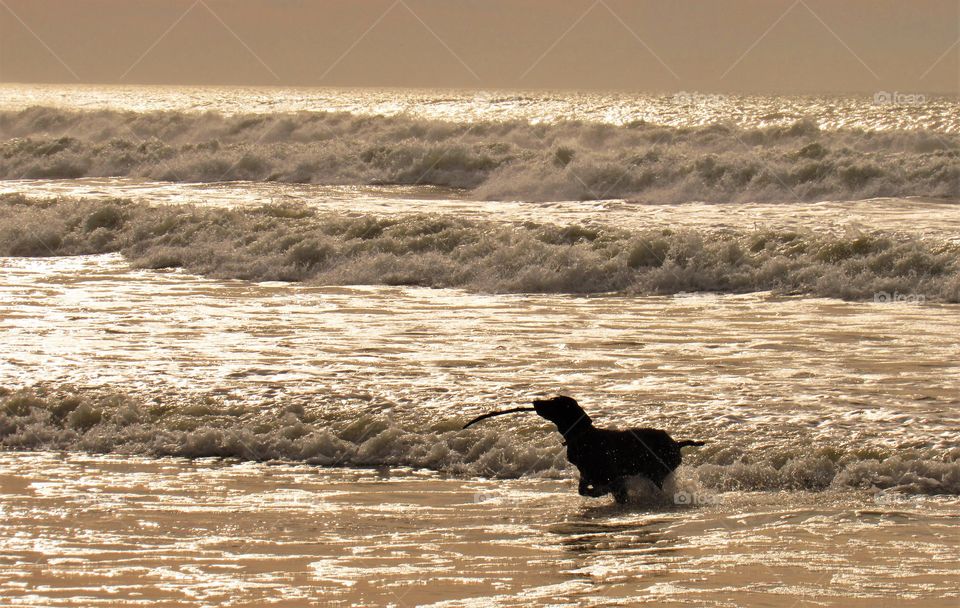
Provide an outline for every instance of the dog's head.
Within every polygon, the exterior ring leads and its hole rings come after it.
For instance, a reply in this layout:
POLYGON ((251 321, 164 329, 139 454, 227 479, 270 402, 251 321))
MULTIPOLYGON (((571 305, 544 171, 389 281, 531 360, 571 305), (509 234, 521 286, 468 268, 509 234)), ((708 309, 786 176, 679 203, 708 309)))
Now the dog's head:
POLYGON ((533 403, 536 413, 540 416, 552 422, 556 425, 559 432, 565 436, 575 428, 586 428, 592 424, 592 420, 573 398, 565 396, 558 396, 551 399, 543 400, 534 400, 533 403))

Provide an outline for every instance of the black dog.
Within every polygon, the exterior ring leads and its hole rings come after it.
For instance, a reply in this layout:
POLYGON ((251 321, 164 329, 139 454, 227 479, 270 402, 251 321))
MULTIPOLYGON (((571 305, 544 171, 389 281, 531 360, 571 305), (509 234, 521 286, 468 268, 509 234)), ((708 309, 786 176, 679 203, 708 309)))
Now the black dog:
POLYGON ((580 471, 579 494, 596 498, 611 492, 618 503, 625 503, 628 497, 626 483, 628 477, 642 474, 662 489, 663 481, 681 464, 681 447, 705 445, 700 441, 675 441, 663 430, 648 428, 638 428, 623 430, 599 429, 593 426, 591 419, 575 400, 566 396, 558 396, 548 400, 535 400, 532 408, 518 408, 504 412, 496 412, 482 416, 468 423, 465 427, 487 417, 518 411, 534 411, 542 417, 554 423, 566 442, 568 459, 580 471))

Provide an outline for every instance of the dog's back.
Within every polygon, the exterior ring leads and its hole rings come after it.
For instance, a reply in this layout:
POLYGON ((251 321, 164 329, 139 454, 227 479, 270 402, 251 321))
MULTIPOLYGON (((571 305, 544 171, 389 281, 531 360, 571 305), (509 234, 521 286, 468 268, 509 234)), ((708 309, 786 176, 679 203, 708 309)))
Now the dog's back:
POLYGON ((595 485, 606 486, 625 477, 642 474, 660 487, 665 479, 681 462, 680 446, 663 430, 648 428, 639 428, 623 430, 600 429, 593 427, 573 437, 568 437, 567 457, 580 471, 582 476, 595 485))

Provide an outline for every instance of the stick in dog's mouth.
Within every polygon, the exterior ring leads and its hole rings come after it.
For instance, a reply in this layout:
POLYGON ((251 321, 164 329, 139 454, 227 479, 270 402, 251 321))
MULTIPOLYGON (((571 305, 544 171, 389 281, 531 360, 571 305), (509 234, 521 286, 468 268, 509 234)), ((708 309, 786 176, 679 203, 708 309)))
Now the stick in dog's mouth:
POLYGON ((536 411, 536 408, 532 407, 520 407, 501 411, 496 411, 484 414, 472 420, 463 426, 463 430, 478 422, 485 419, 496 416, 519 412, 536 411))

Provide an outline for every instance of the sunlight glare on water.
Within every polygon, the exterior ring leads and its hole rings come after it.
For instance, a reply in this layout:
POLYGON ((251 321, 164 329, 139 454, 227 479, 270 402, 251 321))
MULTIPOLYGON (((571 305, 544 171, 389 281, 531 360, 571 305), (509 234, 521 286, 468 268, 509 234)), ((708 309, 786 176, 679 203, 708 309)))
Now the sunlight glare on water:
POLYGON ((568 391, 621 424, 683 425, 686 435, 711 437, 750 430, 756 441, 790 444, 802 435, 839 446, 858 442, 919 445, 946 450, 960 391, 954 305, 903 303, 846 303, 828 299, 778 298, 762 293, 736 296, 684 295, 669 297, 583 297, 536 295, 488 295, 405 287, 323 287, 282 283, 220 282, 179 272, 133 271, 116 255, 71 258, 3 259, 4 280, 1 286, 4 341, 0 371, 10 382, 28 384, 33 379, 82 387, 115 386, 146 396, 174 400, 211 393, 241 403, 288 398, 310 408, 337 405, 334 416, 348 418, 365 411, 385 414, 421 427, 439 415, 453 418, 498 404, 522 402, 541 394, 568 391), (904 424, 919 418, 925 423, 918 427, 904 424))
POLYGON ((550 481, 462 481, 416 471, 315 470, 311 467, 48 454, 25 455, 12 459, 0 453, 0 486, 7 497, 0 509, 5 559, 0 562, 0 587, 12 605, 87 606, 151 600, 172 606, 282 604, 447 605, 450 597, 464 598, 458 605, 522 604, 532 606, 684 605, 694 599, 700 605, 726 606, 734 596, 741 605, 801 598, 864 608, 892 602, 898 605, 954 606, 958 591, 943 586, 957 567, 957 556, 943 547, 955 533, 950 517, 956 506, 938 498, 881 503, 842 495, 777 495, 727 493, 718 505, 668 508, 593 506, 574 496, 569 483, 550 481), (90 534, 109 543, 109 550, 90 547, 90 534), (48 591, 69 583, 71 596, 48 591), (895 580, 880 574, 897 571, 895 580))
POLYGON ((83 109, 106 108, 137 111, 215 111, 223 113, 344 112, 366 115, 388 115, 407 114, 442 120, 521 120, 535 122, 578 120, 624 125, 639 121, 670 126, 691 126, 729 123, 744 127, 787 125, 810 116, 824 129, 855 128, 874 130, 923 129, 946 133, 960 133, 960 115, 955 98, 933 96, 916 106, 876 103, 873 96, 804 96, 790 97, 716 94, 690 91, 661 95, 637 93, 438 90, 251 87, 0 84, 0 110, 17 110, 37 105, 83 109))

